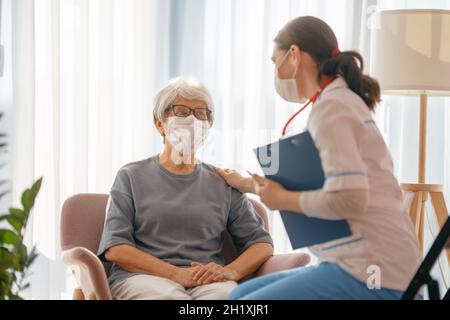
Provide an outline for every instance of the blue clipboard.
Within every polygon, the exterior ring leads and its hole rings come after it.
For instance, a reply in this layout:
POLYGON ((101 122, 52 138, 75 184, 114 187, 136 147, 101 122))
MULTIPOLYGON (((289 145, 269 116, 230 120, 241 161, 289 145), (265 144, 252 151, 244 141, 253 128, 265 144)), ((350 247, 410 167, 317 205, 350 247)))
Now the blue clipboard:
MULTIPOLYGON (((309 132, 307 131, 265 146, 254 149, 256 155, 266 177, 280 183, 288 190, 295 191, 313 190, 322 188, 325 180, 320 158, 319 153, 309 132)), ((327 220, 309 217, 303 214, 284 211, 281 211, 280 214, 289 238, 293 249, 302 248, 334 240, 352 235, 349 225, 347 220, 327 220)))

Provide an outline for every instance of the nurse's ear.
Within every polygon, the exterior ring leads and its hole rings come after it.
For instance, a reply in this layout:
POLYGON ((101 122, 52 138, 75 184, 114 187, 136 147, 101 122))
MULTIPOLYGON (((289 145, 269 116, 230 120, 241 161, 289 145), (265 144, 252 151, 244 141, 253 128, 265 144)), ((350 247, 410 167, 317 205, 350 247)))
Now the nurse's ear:
POLYGON ((297 67, 300 65, 302 58, 302 53, 301 48, 297 45, 294 44, 289 48, 290 54, 291 63, 295 66, 297 67))

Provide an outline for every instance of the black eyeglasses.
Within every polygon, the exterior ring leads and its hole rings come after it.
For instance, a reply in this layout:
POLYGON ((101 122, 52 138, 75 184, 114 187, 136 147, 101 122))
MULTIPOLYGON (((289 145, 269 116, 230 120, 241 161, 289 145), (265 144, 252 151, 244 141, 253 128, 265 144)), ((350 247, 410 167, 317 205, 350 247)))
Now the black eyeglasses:
POLYGON ((174 115, 178 117, 187 117, 191 115, 192 113, 198 120, 207 121, 205 120, 210 120, 211 116, 211 112, 212 111, 207 108, 193 108, 183 105, 177 105, 173 104, 175 105, 170 105, 170 110, 172 110, 174 115))

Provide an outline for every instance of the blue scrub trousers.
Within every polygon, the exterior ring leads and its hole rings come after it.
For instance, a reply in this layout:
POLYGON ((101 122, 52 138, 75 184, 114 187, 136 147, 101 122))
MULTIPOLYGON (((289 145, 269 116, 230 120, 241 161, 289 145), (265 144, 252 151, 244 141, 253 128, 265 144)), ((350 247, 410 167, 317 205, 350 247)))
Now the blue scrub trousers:
POLYGON ((403 293, 402 291, 382 288, 378 289, 369 289, 367 285, 354 277, 335 264, 329 263, 322 263, 318 266, 302 268, 298 268, 271 274, 253 279, 245 282, 234 289, 229 295, 229 299, 236 300, 238 299, 243 300, 374 300, 378 299, 391 300, 395 300, 400 299, 403 293))

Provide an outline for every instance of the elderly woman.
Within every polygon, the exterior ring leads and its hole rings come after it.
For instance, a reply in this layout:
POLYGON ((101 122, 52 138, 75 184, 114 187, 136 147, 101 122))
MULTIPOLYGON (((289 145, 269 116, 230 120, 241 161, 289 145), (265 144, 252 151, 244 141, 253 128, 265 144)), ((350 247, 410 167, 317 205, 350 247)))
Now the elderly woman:
POLYGON ((173 80, 156 95, 153 114, 155 126, 163 138, 164 146, 162 153, 141 161, 130 163, 119 170, 110 192, 105 225, 98 253, 101 258, 113 264, 109 279, 112 294, 115 299, 225 299, 239 280, 253 273, 274 253, 270 236, 263 228, 263 222, 245 196, 235 189, 228 186, 211 165, 197 161, 194 154, 202 144, 213 121, 213 109, 211 96, 204 86, 191 78, 178 78, 173 80), (233 262, 224 266, 222 231, 228 230, 240 254, 233 262))

